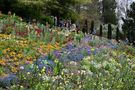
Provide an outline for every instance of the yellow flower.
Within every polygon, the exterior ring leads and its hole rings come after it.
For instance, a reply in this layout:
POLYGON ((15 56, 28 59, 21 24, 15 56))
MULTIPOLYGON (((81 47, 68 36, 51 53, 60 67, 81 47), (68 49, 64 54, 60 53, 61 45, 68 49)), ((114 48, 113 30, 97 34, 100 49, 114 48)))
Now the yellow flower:
POLYGON ((22 58, 24 56, 22 54, 18 54, 17 56, 18 58, 22 58))
POLYGON ((1 52, 4 54, 8 53, 7 52, 7 50, 5 49, 1 52))
POLYGON ((27 72, 27 75, 30 75, 30 72, 27 72))
POLYGON ((33 58, 31 56, 27 56, 26 58, 27 60, 31 60, 33 58))
POLYGON ((18 60, 17 57, 14 57, 14 61, 17 61, 18 60))
POLYGON ((40 74, 39 72, 39 76, 43 76, 40 74))
POLYGON ((41 45, 40 48, 45 48, 45 46, 43 45, 41 45))
POLYGON ((15 65, 18 66, 19 66, 19 62, 15 62, 15 65))
POLYGON ((10 51, 10 48, 7 48, 6 51, 10 51))
POLYGON ((21 46, 28 46, 28 44, 24 44, 21 46))
POLYGON ((17 68, 13 67, 12 66, 11 70, 14 74, 15 73, 17 72, 17 68))
POLYGON ((6 61, 4 60, 0 60, 0 65, 6 65, 6 61))
POLYGON ((115 56, 117 56, 117 53, 114 51, 111 53, 115 56))
POLYGON ((45 71, 45 66, 41 71, 41 73, 44 73, 45 71))
POLYGON ((11 57, 12 56, 16 54, 16 53, 12 51, 13 52, 10 52, 11 57))
POLYGON ((54 60, 55 64, 56 63, 60 62, 58 60, 54 60))
POLYGON ((90 50, 94 51, 96 49, 93 48, 90 50))
POLYGON ((47 50, 50 50, 54 48, 51 44, 48 44, 46 47, 47 50))
POLYGON ((59 50, 60 49, 59 44, 60 43, 55 43, 54 47, 55 47, 56 50, 59 50))
POLYGON ((25 87, 21 86, 19 87, 23 89, 25 87))

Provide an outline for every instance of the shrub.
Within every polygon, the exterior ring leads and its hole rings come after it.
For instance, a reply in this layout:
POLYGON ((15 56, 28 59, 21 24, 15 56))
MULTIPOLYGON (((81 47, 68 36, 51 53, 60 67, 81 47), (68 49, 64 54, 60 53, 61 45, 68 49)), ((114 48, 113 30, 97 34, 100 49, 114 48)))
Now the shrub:
POLYGON ((47 21, 52 27, 54 24, 54 22, 52 17, 50 16, 43 16, 42 15, 41 20, 45 25, 47 21))

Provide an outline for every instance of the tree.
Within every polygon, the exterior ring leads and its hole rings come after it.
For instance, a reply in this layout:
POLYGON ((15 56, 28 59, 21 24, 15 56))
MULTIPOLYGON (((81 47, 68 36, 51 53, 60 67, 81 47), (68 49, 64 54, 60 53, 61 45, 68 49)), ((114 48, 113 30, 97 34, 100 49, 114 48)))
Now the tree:
POLYGON ((94 21, 91 22, 90 34, 92 34, 94 30, 94 21))
POLYGON ((10 10, 20 16, 24 18, 29 19, 29 18, 31 19, 35 18, 38 19, 42 19, 46 17, 44 16, 57 16, 64 19, 71 19, 72 21, 76 21, 74 20, 78 19, 79 15, 76 10, 76 5, 79 5, 84 4, 91 1, 92 0, 0 0, 0 10, 5 13, 8 14, 6 13, 10 10))
POLYGON ((127 12, 127 18, 122 20, 124 21, 124 23, 122 27, 123 30, 126 37, 128 38, 129 42, 130 43, 131 43, 135 44, 135 2, 133 2, 130 6, 130 8, 127 12))
POLYGON ((115 24, 116 26, 117 22, 116 13, 115 14, 116 6, 116 1, 114 0, 103 0, 102 3, 102 19, 105 24, 112 23, 110 24, 115 24))
POLYGON ((111 24, 108 24, 108 39, 112 39, 112 28, 111 24))
POLYGON ((103 28, 101 24, 100 27, 100 31, 99 36, 102 37, 103 33, 103 28))
POLYGON ((43 8, 44 4, 42 1, 44 0, 0 0, 0 5, 1 11, 5 14, 9 13, 7 12, 9 11, 13 11, 11 12, 15 13, 20 16, 24 18, 28 18, 26 19, 32 18, 36 18, 36 19, 40 17, 42 12, 43 12, 43 8))
POLYGON ((119 41, 119 36, 120 38, 119 34, 120 36, 119 27, 117 27, 116 32, 116 40, 119 41))
POLYGON ((95 22, 95 26, 98 26, 101 22, 101 14, 100 10, 101 12, 100 8, 100 4, 101 4, 99 0, 87 0, 87 3, 82 3, 78 5, 77 4, 76 12, 80 13, 79 14, 80 20, 81 18, 80 23, 84 23, 85 18, 89 19, 88 20, 88 22, 91 22, 93 20, 95 22))
POLYGON ((13 5, 17 3, 17 0, 0 0, 0 8, 2 12, 7 14, 9 12, 7 11, 11 11, 13 10, 11 9, 15 7, 13 5))
POLYGON ((75 11, 75 6, 79 4, 86 3, 87 1, 91 1, 89 0, 51 0, 49 1, 48 1, 45 8, 46 8, 46 12, 47 12, 51 15, 57 16, 60 17, 67 19, 69 19, 69 18, 73 20, 74 22, 79 16, 76 10, 75 11))

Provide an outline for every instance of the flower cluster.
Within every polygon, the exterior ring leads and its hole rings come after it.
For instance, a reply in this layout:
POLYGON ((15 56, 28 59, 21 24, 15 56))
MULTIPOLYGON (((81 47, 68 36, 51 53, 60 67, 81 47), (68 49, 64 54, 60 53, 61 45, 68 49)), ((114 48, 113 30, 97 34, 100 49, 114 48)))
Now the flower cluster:
MULTIPOLYGON (((0 41, 1 39, 0 46, 0 87, 4 87, 4 88, 8 86, 9 89, 14 90, 14 88, 27 90, 28 89, 45 90, 43 89, 50 90, 55 89, 59 90, 63 89, 72 90, 78 90, 82 89, 87 90, 93 90, 100 89, 98 90, 119 89, 124 89, 126 90, 131 89, 131 90, 135 88, 134 86, 135 80, 134 81, 135 69, 135 49, 132 47, 121 43, 117 43, 113 40, 109 40, 102 38, 102 40, 97 37, 94 39, 91 38, 94 36, 88 35, 82 35, 82 33, 77 34, 72 32, 67 31, 53 30, 46 30, 44 26, 41 28, 45 31, 39 35, 34 35, 35 32, 30 31, 28 37, 23 37, 11 35, 0 34, 0 41)), ((21 27, 24 29, 25 29, 25 27, 21 27)), ((28 24, 26 24, 26 22, 24 26, 28 24)))

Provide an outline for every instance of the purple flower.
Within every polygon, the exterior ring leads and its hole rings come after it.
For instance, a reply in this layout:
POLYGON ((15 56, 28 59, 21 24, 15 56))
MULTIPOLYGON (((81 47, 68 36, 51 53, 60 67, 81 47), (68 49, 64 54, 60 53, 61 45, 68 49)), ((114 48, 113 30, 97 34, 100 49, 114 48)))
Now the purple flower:
POLYGON ((86 46, 87 54, 90 55, 91 53, 91 48, 87 47, 86 46))
POLYGON ((61 56, 60 51, 56 50, 55 52, 54 50, 54 55, 58 58, 61 56))
POLYGON ((67 44, 65 48, 68 50, 74 49, 75 47, 75 45, 71 43, 67 44))
POLYGON ((89 36, 85 36, 87 37, 84 37, 83 41, 85 42, 89 42, 91 39, 91 37, 89 36))

